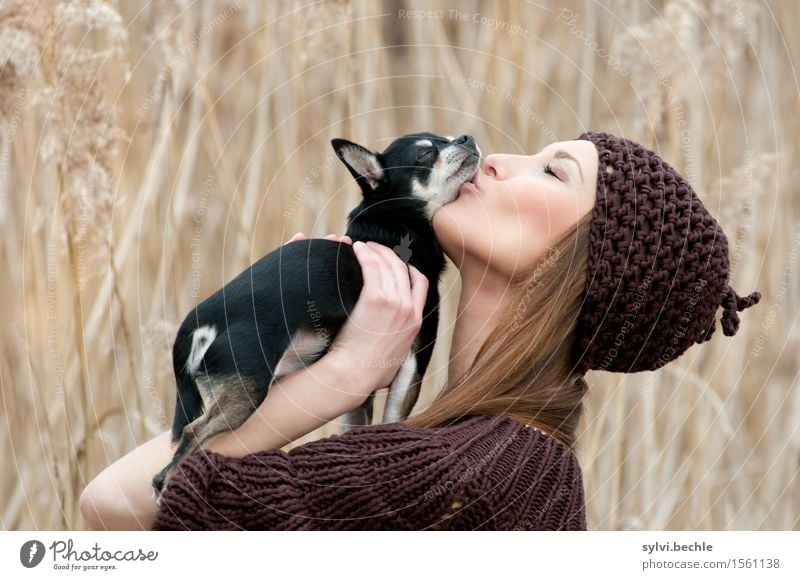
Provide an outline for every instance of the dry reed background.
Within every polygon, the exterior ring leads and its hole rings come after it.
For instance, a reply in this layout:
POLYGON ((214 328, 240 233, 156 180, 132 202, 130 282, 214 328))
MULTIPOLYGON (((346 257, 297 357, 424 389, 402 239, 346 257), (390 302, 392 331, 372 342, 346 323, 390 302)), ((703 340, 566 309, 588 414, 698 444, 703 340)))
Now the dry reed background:
MULTIPOLYGON (((574 138, 587 127, 623 134, 656 149, 688 177, 729 235, 734 266, 734 286, 742 295, 760 289, 762 304, 743 313, 741 330, 735 338, 718 337, 657 372, 623 376, 593 374, 580 445, 590 529, 800 529, 800 388, 798 382, 800 287, 800 172, 797 168, 800 104, 796 66, 800 61, 798 2, 753 1, 459 2, 457 11, 437 0, 263 2, 192 0, 123 3, 0 1, 0 236, 2 240, 0 362, 3 475, 0 479, 0 529, 82 529, 77 499, 84 484, 112 461, 170 426, 174 388, 169 356, 174 330, 190 307, 297 230, 313 236, 343 231, 346 212, 357 200, 357 190, 331 153, 329 139, 342 135, 378 148, 399 134, 417 130, 473 133, 485 152, 532 153, 552 141, 574 138), (432 14, 403 13, 399 10, 440 10, 432 14)), ((439 343, 418 409, 430 400, 443 379, 459 281, 451 266, 442 287, 445 298, 439 343)), ((336 431, 332 424, 309 438, 336 431)))

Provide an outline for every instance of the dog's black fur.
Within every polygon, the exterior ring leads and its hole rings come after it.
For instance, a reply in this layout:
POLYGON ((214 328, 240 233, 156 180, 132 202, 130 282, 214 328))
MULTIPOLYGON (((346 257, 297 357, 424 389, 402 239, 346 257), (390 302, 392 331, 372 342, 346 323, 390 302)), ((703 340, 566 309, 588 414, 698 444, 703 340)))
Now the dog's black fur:
MULTIPOLYGON (((264 400, 272 380, 321 359, 355 305, 363 284, 360 267, 350 244, 321 239, 304 239, 285 244, 263 257, 193 309, 180 326, 173 348, 173 367, 177 383, 177 398, 171 441, 180 442, 171 462, 152 481, 159 493, 181 460, 219 433, 239 427, 264 400)), ((354 241, 374 241, 390 247, 428 278, 429 284, 422 325, 409 354, 391 386, 383 421, 402 420, 408 416, 417 399, 420 384, 431 357, 437 333, 439 296, 437 284, 445 266, 443 254, 435 239, 431 223, 433 211, 456 198, 460 185, 474 177, 481 155, 472 137, 465 135, 453 140, 426 132, 399 137, 381 154, 342 139, 332 140, 333 148, 362 188, 363 200, 348 216, 347 234, 354 241)), ((347 428, 371 422, 372 395, 363 406, 347 415, 347 428)))

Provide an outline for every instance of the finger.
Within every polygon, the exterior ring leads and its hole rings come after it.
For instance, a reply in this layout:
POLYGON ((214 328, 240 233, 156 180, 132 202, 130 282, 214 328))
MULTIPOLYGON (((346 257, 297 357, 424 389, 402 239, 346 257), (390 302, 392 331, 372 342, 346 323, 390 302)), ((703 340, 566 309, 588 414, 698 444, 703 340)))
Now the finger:
POLYGON ((333 241, 338 241, 338 236, 335 234, 331 234, 327 235, 323 238, 325 239, 333 241))
POLYGON ((376 259, 380 265, 381 273, 381 282, 383 291, 389 296, 397 296, 400 292, 394 267, 387 253, 392 251, 381 244, 374 242, 367 242, 367 247, 376 254, 376 259))
POLYGON ((349 236, 345 235, 344 235, 340 237, 339 241, 344 243, 351 244, 351 246, 353 242, 352 240, 349 236))
POLYGON ((389 247, 377 244, 375 249, 383 256, 390 269, 387 274, 392 280, 392 286, 396 294, 394 295, 402 308, 411 309, 411 301, 410 280, 406 264, 389 247))
POLYGON ((286 243, 285 241, 284 245, 291 242, 302 239, 304 239, 305 235, 300 232, 296 232, 286 243))
POLYGON ((362 293, 366 292, 381 291, 382 287, 380 265, 374 252, 367 248, 366 244, 362 242, 357 242, 353 244, 353 250, 361 268, 363 282, 362 293))
POLYGON ((393 250, 386 246, 381 245, 380 248, 383 254, 392 267, 395 283, 402 301, 404 305, 411 306, 411 282, 408 267, 393 250))
POLYGON ((411 287, 412 301, 416 315, 420 317, 423 315, 428 292, 429 282, 426 276, 421 273, 418 269, 413 266, 409 266, 409 271, 411 278, 411 287))
POLYGON ((393 273, 391 264, 382 250, 386 248, 380 244, 373 242, 368 242, 367 245, 376 255, 381 267, 381 278, 383 291, 386 296, 393 297, 397 296, 399 290, 398 289, 394 273, 393 273))

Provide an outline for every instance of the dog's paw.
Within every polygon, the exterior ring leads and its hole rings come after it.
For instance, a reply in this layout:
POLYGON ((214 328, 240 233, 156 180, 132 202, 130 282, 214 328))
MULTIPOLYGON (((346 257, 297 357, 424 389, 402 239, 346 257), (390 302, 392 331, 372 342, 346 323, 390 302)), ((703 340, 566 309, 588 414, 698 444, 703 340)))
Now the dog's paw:
POLYGON ((177 472, 178 468, 175 466, 173 467, 164 469, 155 476, 152 481, 152 486, 156 496, 158 505, 160 505, 161 497, 164 494, 171 479, 177 472))
POLYGON ((152 482, 152 486, 157 496, 160 495, 164 488, 166 481, 166 472, 167 471, 163 470, 153 477, 152 482))
POLYGON ((162 471, 158 475, 153 478, 152 487, 156 505, 159 507, 161 506, 164 494, 167 488, 168 480, 169 479, 168 474, 162 471))

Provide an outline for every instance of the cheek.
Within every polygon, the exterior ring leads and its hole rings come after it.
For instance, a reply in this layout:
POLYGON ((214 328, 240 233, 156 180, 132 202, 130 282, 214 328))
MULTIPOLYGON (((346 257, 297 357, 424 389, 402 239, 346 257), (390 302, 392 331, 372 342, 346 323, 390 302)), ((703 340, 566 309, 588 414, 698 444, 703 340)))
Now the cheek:
POLYGON ((529 195, 520 200, 520 204, 523 222, 530 225, 537 238, 549 241, 553 241, 577 222, 579 209, 571 193, 562 191, 540 191, 533 195, 529 195))
POLYGON ((551 190, 538 183, 527 183, 522 186, 514 189, 497 209, 492 225, 498 255, 491 259, 511 276, 527 269, 552 248, 559 237, 576 223, 579 209, 571 192, 559 190, 551 190))

